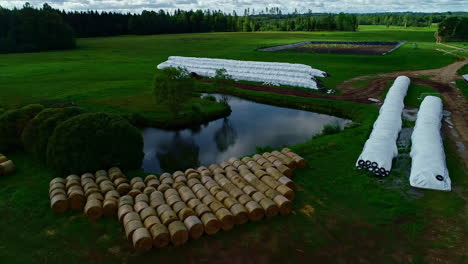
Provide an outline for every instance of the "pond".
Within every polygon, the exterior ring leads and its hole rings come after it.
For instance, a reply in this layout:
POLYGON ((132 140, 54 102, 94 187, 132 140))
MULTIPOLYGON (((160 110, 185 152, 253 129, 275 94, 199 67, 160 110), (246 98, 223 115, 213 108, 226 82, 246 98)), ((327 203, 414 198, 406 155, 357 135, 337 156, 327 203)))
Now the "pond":
MULTIPOLYGON (((271 147, 275 148, 302 143, 310 139, 315 135, 320 133, 325 125, 338 125, 342 128, 351 121, 337 117, 300 110, 278 107, 259 103, 227 95, 232 111, 230 116, 210 122, 195 128, 174 131, 154 128, 147 128, 142 130, 144 141, 144 151, 145 155, 142 167, 145 172, 150 173, 172 172, 202 166, 207 166, 214 163, 219 163, 232 157, 239 157, 255 153, 257 147, 271 147)), ((221 95, 213 95, 219 100, 221 95)))

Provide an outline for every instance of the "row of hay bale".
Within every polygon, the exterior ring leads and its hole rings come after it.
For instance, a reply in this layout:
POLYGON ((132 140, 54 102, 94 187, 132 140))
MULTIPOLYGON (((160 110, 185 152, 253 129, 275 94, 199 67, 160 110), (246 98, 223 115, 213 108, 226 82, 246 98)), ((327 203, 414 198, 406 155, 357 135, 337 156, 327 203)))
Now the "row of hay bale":
POLYGON ((8 159, 5 155, 1 154, 0 155, 0 176, 13 174, 16 170, 16 168, 12 160, 8 159))
POLYGON ((115 167, 108 170, 100 170, 94 173, 86 173, 80 176, 76 175, 70 175, 65 178, 55 178, 50 182, 49 189, 49 194, 51 201, 51 208, 56 212, 62 213, 69 209, 84 211, 85 215, 91 220, 95 220, 104 215, 108 216, 117 214, 118 200, 121 195, 125 195, 133 189, 126 177, 119 168, 115 167))
POLYGON ((84 211, 90 220, 95 220, 103 214, 109 215, 116 214, 125 232, 126 237, 138 251, 146 251, 152 248, 161 248, 169 245, 180 246, 186 243, 190 239, 198 239, 204 234, 213 235, 222 230, 231 230, 234 226, 275 216, 279 214, 290 214, 295 186, 290 178, 294 169, 306 166, 305 160, 285 147, 281 152, 277 151, 240 159, 232 158, 222 163, 171 173, 164 173, 159 177, 152 175, 132 178, 129 182, 118 168, 113 168, 108 171, 98 171, 94 175, 89 173, 81 176, 71 175, 65 179, 57 178, 51 181, 51 206, 55 211, 64 212, 69 206, 78 210, 84 206, 84 211), (83 194, 80 205, 72 206, 71 189, 78 190, 79 182, 83 194), (129 188, 119 191, 120 184, 127 184, 129 188), (112 205, 106 210, 107 203, 112 205))

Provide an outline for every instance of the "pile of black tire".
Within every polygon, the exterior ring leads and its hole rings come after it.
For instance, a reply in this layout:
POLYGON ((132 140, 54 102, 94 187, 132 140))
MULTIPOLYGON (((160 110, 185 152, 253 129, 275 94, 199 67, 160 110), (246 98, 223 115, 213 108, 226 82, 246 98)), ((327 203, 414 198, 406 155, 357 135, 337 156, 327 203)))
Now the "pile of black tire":
POLYGON ((381 177, 387 177, 390 175, 390 171, 389 171, 382 167, 379 168, 378 164, 379 163, 368 160, 359 160, 356 168, 360 170, 366 170, 373 173, 374 176, 381 177))

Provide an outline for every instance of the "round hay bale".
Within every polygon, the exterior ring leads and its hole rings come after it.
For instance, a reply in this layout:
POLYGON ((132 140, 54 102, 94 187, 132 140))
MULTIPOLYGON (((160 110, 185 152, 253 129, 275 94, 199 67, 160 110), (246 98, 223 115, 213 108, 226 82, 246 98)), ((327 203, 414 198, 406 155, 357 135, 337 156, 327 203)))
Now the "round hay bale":
POLYGON ((225 174, 226 173, 225 170, 219 167, 220 168, 216 168, 213 172, 212 170, 213 174, 225 174))
POLYGON ((216 193, 215 197, 218 201, 223 202, 225 199, 229 197, 229 194, 228 193, 224 191, 219 191, 221 192, 216 193))
POLYGON ((81 179, 78 175, 72 174, 68 176, 67 175, 66 180, 67 182, 71 180, 77 180, 79 181, 81 179))
POLYGON ((218 183, 216 181, 212 180, 207 182, 206 181, 205 187, 209 190, 214 187, 217 187, 218 185, 218 183))
POLYGON ((212 202, 217 201, 212 195, 208 195, 204 197, 203 196, 202 202, 207 205, 209 206, 212 202))
POLYGON ((253 159, 249 157, 243 157, 241 160, 242 162, 246 164, 247 163, 250 161, 253 161, 253 159))
POLYGON ((257 191, 254 187, 250 185, 246 185, 246 186, 242 188, 243 192, 250 196, 254 194, 253 193, 257 192, 257 191))
POLYGON ((268 189, 265 193, 264 191, 265 196, 270 199, 274 199, 277 195, 279 195, 281 194, 277 191, 272 189, 268 189))
POLYGON ((196 216, 193 215, 188 217, 184 220, 184 223, 188 231, 190 238, 194 239, 198 239, 199 238, 203 235, 204 231, 204 226, 200 219, 196 216))
POLYGON ((201 199, 206 196, 211 194, 210 193, 206 188, 202 188, 204 189, 200 189, 195 193, 198 198, 201 199))
POLYGON ((189 201, 188 200, 187 204, 189 208, 193 209, 197 206, 202 203, 199 199, 193 199, 189 201))
POLYGON ((86 190, 91 188, 95 188, 99 189, 99 187, 94 181, 90 180, 85 180, 83 184, 82 185, 83 188, 86 192, 86 190))
POLYGON ((150 230, 153 225, 157 224, 161 224, 161 222, 157 216, 155 215, 151 215, 147 217, 144 221, 144 226, 148 229, 150 230))
POLYGON ((247 222, 249 218, 249 216, 248 212, 243 205, 239 204, 234 204, 230 209, 231 213, 234 215, 235 219, 235 224, 239 225, 247 222))
POLYGON ((201 186, 201 182, 200 179, 196 178, 191 178, 193 179, 189 179, 187 182, 187 186, 193 190, 193 186, 197 184, 200 184, 201 186))
POLYGON ((211 171, 213 171, 218 168, 222 168, 218 165, 216 164, 210 164, 212 165, 208 166, 208 169, 211 171))
POLYGON ((87 178, 83 178, 85 179, 81 179, 81 186, 83 186, 83 189, 85 185, 89 183, 94 184, 96 184, 94 180, 95 179, 87 178))
POLYGON ((289 214, 291 212, 292 202, 282 195, 276 195, 278 196, 274 197, 273 201, 278 205, 280 213, 283 215, 289 214))
POLYGON ((110 191, 115 190, 115 188, 111 182, 109 182, 105 181, 107 182, 102 182, 100 185, 100 189, 103 194, 105 194, 110 191))
POLYGON ((203 171, 209 170, 208 169, 208 168, 204 166, 202 166, 196 169, 196 171, 200 173, 203 171))
POLYGON ((278 179, 285 176, 286 175, 284 175, 278 170, 274 167, 268 167, 267 169, 266 167, 266 172, 272 177, 275 179, 278 179))
POLYGON ((52 191, 49 196, 50 198, 58 194, 62 194, 67 196, 67 195, 64 189, 56 189, 52 191))
POLYGON ((135 199, 135 203, 141 201, 145 201, 143 202, 149 203, 149 198, 146 194, 142 193, 140 194, 139 194, 135 197, 134 201, 135 199))
POLYGON ((203 215, 207 213, 211 213, 211 212, 210 208, 206 205, 202 203, 200 204, 195 207, 195 211, 198 216, 198 217, 202 217, 203 215))
POLYGON ((76 190, 72 190, 68 195, 69 205, 71 209, 78 210, 83 210, 84 207, 87 199, 86 198, 82 190, 74 189, 76 190))
POLYGON ((61 213, 65 212, 68 208, 68 202, 67 198, 65 194, 57 194, 52 197, 51 198, 51 202, 50 200, 51 208, 55 211, 53 212, 61 213))
POLYGON ((178 176, 174 178, 174 182, 176 183, 180 182, 182 183, 186 183, 188 179, 184 176, 178 176))
POLYGON ((113 167, 109 169, 108 172, 109 175, 115 172, 121 172, 121 169, 117 167, 113 167))
POLYGON ((234 217, 230 211, 228 209, 224 208, 221 208, 215 212, 216 217, 221 221, 222 225, 227 227, 232 226, 234 225, 235 221, 234 217))
POLYGON ((169 211, 173 209, 168 205, 167 204, 163 204, 161 205, 156 209, 158 216, 161 216, 165 211, 169 211))
POLYGON ((165 200, 163 200, 165 199, 159 196, 155 196, 150 199, 150 206, 155 209, 156 209, 161 205, 162 205, 166 204, 165 200))
POLYGON ((171 196, 173 195, 177 195, 178 196, 179 194, 177 190, 175 189, 171 189, 173 188, 169 189, 164 192, 164 196, 166 199, 171 196))
POLYGON ((161 180, 161 184, 166 184, 170 186, 172 186, 174 183, 174 179, 172 178, 165 178, 161 180))
POLYGON ((189 200, 197 198, 196 197, 194 193, 193 193, 191 189, 185 186, 179 189, 179 193, 181 197, 181 198, 184 202, 188 202, 189 200))
POLYGON ((151 207, 146 207, 148 208, 144 208, 140 213, 140 214, 142 221, 145 221, 148 217, 153 216, 157 216, 156 210, 151 207))
POLYGON ((182 209, 178 212, 178 216, 180 220, 184 221, 187 217, 196 215, 196 214, 193 209, 186 207, 182 209))
POLYGON ((238 158, 232 157, 228 159, 228 163, 232 164, 233 163, 236 161, 238 161, 238 158))
POLYGON ((52 179, 49 184, 49 188, 50 187, 55 183, 60 183, 64 185, 64 187, 66 183, 65 179, 58 177, 53 179, 52 179))
POLYGON ((146 184, 148 187, 152 187, 156 189, 158 188, 161 183, 160 182, 158 179, 152 179, 148 181, 147 180, 146 184))
POLYGON ((194 169, 192 168, 187 169, 185 170, 184 175, 187 175, 194 172, 198 172, 194 169))
POLYGON ((134 204, 134 200, 131 196, 127 195, 120 197, 119 200, 119 207, 123 206, 124 205, 128 205, 132 206, 133 209, 134 204))
POLYGON ((84 196, 84 192, 81 186, 73 185, 75 186, 70 186, 72 187, 68 188, 66 192, 68 196, 69 195, 74 191, 81 192, 84 196))
POLYGON ((130 184, 133 185, 138 182, 142 182, 142 183, 144 182, 142 178, 140 177, 135 177, 130 180, 130 184))
POLYGON ((281 173, 288 177, 291 177, 292 175, 292 170, 288 167, 283 164, 278 160, 276 160, 273 164, 281 173))
POLYGON ((145 183, 147 183, 151 180, 156 180, 158 179, 156 175, 150 174, 151 175, 147 175, 144 180, 145 183))
POLYGON ((208 170, 206 170, 201 172, 200 173, 201 177, 209 177, 213 176, 212 172, 208 170))
POLYGON ((235 168, 239 169, 240 166, 245 164, 242 163, 244 162, 239 161, 241 160, 237 160, 232 163, 232 164, 235 168))
POLYGON ((308 165, 307 164, 305 160, 305 159, 295 153, 291 152, 284 153, 291 158, 296 162, 296 166, 299 168, 304 168, 308 165))
POLYGON ((144 201, 137 201, 139 202, 135 202, 134 209, 136 212, 141 213, 141 211, 148 207, 149 207, 148 203, 144 201))
POLYGON ((269 163, 270 162, 266 159, 262 157, 263 158, 259 158, 256 162, 265 169, 265 167, 263 166, 265 163, 269 163))
POLYGON ((211 235, 215 234, 220 230, 221 226, 221 222, 217 219, 215 215, 211 213, 206 213, 201 216, 201 222, 203 223, 205 232, 209 235, 211 235))
POLYGON ((177 190, 182 187, 186 186, 187 185, 183 182, 176 182, 172 185, 172 189, 173 188, 177 190))
POLYGON ((127 184, 129 183, 127 179, 125 178, 118 178, 114 180, 113 181, 114 185, 117 186, 123 183, 127 183, 127 184))
POLYGON ((168 211, 163 212, 161 216, 160 217, 162 223, 167 226, 171 223, 178 220, 178 218, 174 211, 170 210, 166 210, 168 211))
POLYGON ((131 197, 136 198, 137 195, 143 193, 138 189, 131 189, 128 193, 128 195, 133 196, 131 197))
POLYGON ((168 204, 172 207, 175 203, 180 202, 182 201, 180 197, 177 195, 173 195, 169 196, 166 200, 167 205, 168 204))
POLYGON ((291 189, 295 189, 295 183, 289 178, 285 176, 283 176, 278 179, 278 181, 279 183, 286 186, 291 189))
POLYGON ((277 151, 273 151, 272 154, 278 158, 283 164, 290 168, 294 169, 296 166, 296 162, 288 156, 287 156, 282 153, 277 151))
POLYGON ((258 159, 262 158, 262 156, 258 154, 256 154, 251 158, 255 161, 259 160, 258 159))
POLYGON ((136 220, 141 221, 140 215, 138 213, 134 212, 130 212, 126 214, 123 218, 123 224, 125 228, 127 224, 132 221, 136 220))
POLYGON ((202 176, 201 178, 201 182, 202 184, 206 184, 208 181, 212 181, 214 179, 210 176, 202 176))
POLYGON ((182 209, 187 208, 187 206, 184 202, 180 201, 177 202, 172 205, 173 212, 174 211, 177 215, 182 209))
POLYGON ((249 201, 245 206, 245 207, 249 213, 249 219, 252 221, 258 221, 262 219, 264 217, 265 213, 264 209, 255 201, 249 201))
POLYGON ((117 192, 119 191, 113 190, 110 191, 105 194, 105 199, 114 198, 114 199, 118 199, 120 198, 120 194, 117 192))
POLYGON ((117 186, 117 191, 118 191, 120 195, 124 195, 128 194, 131 190, 131 186, 127 183, 122 183, 117 186))
POLYGON ((187 229, 185 225, 180 221, 175 221, 171 223, 170 223, 168 227, 169 232, 171 237, 171 241, 174 246, 176 247, 180 246, 184 244, 188 241, 189 234, 187 229))
POLYGON ((276 190, 288 199, 292 201, 295 197, 295 194, 293 190, 288 187, 284 185, 279 185, 276 189, 276 190))
POLYGON ((49 189, 49 194, 53 191, 57 189, 63 190, 65 191, 66 189, 64 184, 62 183, 55 183, 51 185, 49 189))
POLYGON ((133 189, 136 189, 140 191, 141 193, 146 187, 146 186, 144 182, 143 181, 139 182, 141 181, 138 181, 133 184, 131 184, 133 189))
POLYGON ((90 221, 94 221, 100 218, 102 215, 103 214, 102 201, 97 199, 88 199, 85 206, 84 210, 87 217, 90 221))
POLYGON ((168 230, 166 226, 162 224, 155 224, 150 228, 150 232, 153 239, 153 246, 156 248, 162 248, 167 246, 170 242, 170 235, 168 230))
POLYGON ((143 227, 141 220, 133 220, 129 222, 125 225, 125 230, 126 236, 129 241, 132 241, 133 234, 135 231, 136 230, 143 227))
POLYGON ((237 198, 238 202, 243 205, 244 205, 250 201, 252 201, 252 198, 249 196, 245 194, 243 194, 237 198))
POLYGON ((6 156, 0 154, 0 163, 1 163, 5 162, 9 160, 6 156))
POLYGON ((143 227, 138 229, 134 231, 132 237, 134 248, 139 252, 145 252, 151 249, 153 244, 153 240, 149 232, 146 228, 143 227))
POLYGON ((253 171, 255 175, 259 178, 262 178, 264 176, 269 175, 267 172, 262 169, 256 169, 253 171))
POLYGON ((237 199, 245 193, 240 189, 236 187, 229 189, 229 193, 233 198, 237 199))
POLYGON ((94 193, 98 193, 101 194, 100 190, 99 189, 94 187, 89 187, 91 188, 86 189, 84 194, 85 194, 86 197, 88 197, 92 194, 94 193))
POLYGON ((116 215, 118 207, 118 200, 113 197, 111 198, 107 198, 104 200, 103 207, 103 215, 106 216, 111 216, 116 215))
POLYGON ((102 176, 103 176, 107 177, 108 175, 107 171, 103 170, 99 170, 95 172, 95 176, 96 178, 102 176))
POLYGON ((123 205, 118 208, 118 218, 121 223, 123 222, 123 218, 129 213, 134 212, 133 207, 134 206, 127 205, 123 205))
POLYGON ((265 211, 265 216, 268 218, 276 216, 279 212, 279 208, 271 199, 265 198, 259 202, 259 203, 265 211))
POLYGON ((167 184, 163 183, 161 183, 157 188, 157 190, 164 193, 165 191, 171 188, 171 186, 167 184))
POLYGON ((157 198, 164 199, 164 197, 163 193, 159 191, 154 191, 156 192, 152 192, 149 196, 151 201, 153 199, 159 199, 157 198))
POLYGON ((261 200, 267 198, 263 193, 259 192, 255 192, 252 196, 253 200, 254 200, 259 203, 261 200))
POLYGON ((201 177, 201 175, 197 172, 192 172, 186 175, 187 179, 187 180, 194 179, 200 179, 201 177))
POLYGON ((289 152, 292 152, 292 150, 288 148, 284 148, 280 151, 285 154, 289 152))
POLYGON ((223 200, 223 204, 224 204, 226 208, 230 209, 233 205, 238 204, 238 201, 234 199, 231 197, 227 197, 227 198, 223 200))
POLYGON ((88 179, 92 180, 95 181, 93 180, 97 178, 93 176, 95 175, 94 174, 87 172, 88 173, 83 173, 83 175, 81 175, 81 180, 88 179))
POLYGON ((214 196, 219 192, 221 191, 225 191, 221 188, 222 187, 216 186, 210 189, 210 193, 214 196))
POLYGON ((215 202, 212 202, 209 206, 212 212, 216 213, 218 209, 219 210, 221 208, 225 208, 225 207, 222 203, 218 201, 213 201, 215 202))
POLYGON ((263 182, 271 188, 274 189, 278 188, 279 185, 280 187, 280 184, 273 178, 269 176, 263 176, 261 179, 262 183, 263 182))
POLYGON ((100 176, 96 178, 95 182, 99 185, 103 182, 106 181, 110 181, 110 179, 106 176, 100 176))
POLYGON ((153 192, 157 190, 153 187, 149 186, 147 187, 143 190, 143 193, 148 196, 153 192))
POLYGON ((94 200, 92 199, 98 200, 102 202, 104 199, 103 195, 100 193, 99 193, 93 192, 95 193, 91 193, 87 198, 89 200, 94 200))
POLYGON ((207 189, 200 183, 198 184, 196 184, 191 187, 193 192, 196 194, 199 190, 203 189, 207 189))
POLYGON ((221 162, 219 166, 223 169, 224 169, 229 166, 231 165, 231 164, 225 161, 222 162, 222 164, 221 162))

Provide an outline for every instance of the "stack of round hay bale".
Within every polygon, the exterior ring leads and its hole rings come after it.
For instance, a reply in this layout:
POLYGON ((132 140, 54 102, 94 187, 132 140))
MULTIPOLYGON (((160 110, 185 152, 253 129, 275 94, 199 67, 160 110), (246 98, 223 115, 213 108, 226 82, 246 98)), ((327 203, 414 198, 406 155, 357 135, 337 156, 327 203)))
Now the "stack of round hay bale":
MULTIPOLYGON (((144 223, 142 218, 138 212, 133 209, 137 207, 133 197, 129 195, 126 195, 119 198, 119 202, 118 217, 119 221, 123 224, 126 237, 133 245, 137 251, 142 251, 142 252, 150 250, 153 247, 154 241, 146 225, 150 225, 146 222, 144 223)), ((151 228, 157 223, 159 219, 149 227, 151 228)), ((146 215, 145 219, 151 216, 150 215, 146 215)), ((145 197, 139 197, 140 201, 145 197)))
POLYGON ((50 205, 53 210, 58 213, 62 213, 66 211, 68 208, 68 200, 66 192, 66 183, 65 179, 61 178, 55 178, 50 181, 49 188, 50 205))
POLYGON ((83 187, 82 186, 81 179, 79 176, 75 175, 70 175, 65 178, 66 183, 67 197, 68 197, 69 205, 70 208, 76 210, 83 210, 84 207, 86 202, 86 199, 83 187))
POLYGON ((13 162, 4 155, 2 154, 0 154, 0 176, 13 174, 16 170, 16 168, 13 162))

